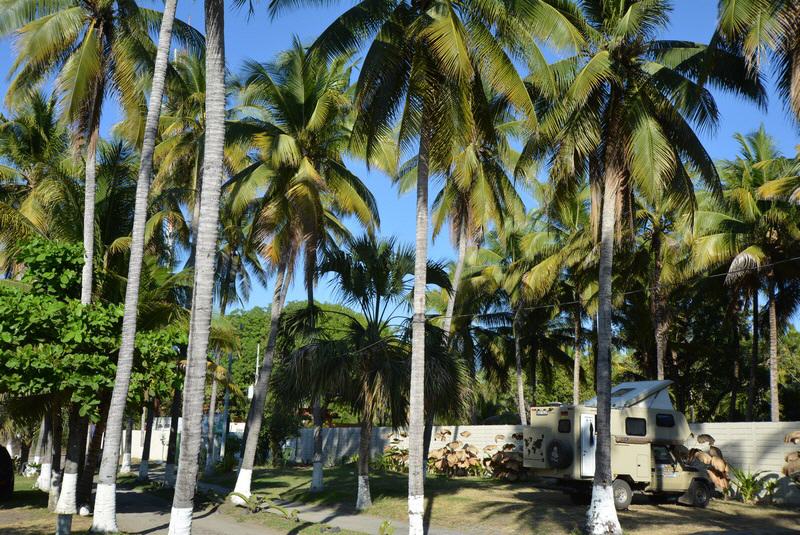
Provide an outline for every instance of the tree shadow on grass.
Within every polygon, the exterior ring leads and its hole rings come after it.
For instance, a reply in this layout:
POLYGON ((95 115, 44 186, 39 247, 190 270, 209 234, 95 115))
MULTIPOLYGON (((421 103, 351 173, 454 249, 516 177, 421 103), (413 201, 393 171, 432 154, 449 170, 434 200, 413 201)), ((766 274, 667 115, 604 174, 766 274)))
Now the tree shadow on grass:
MULTIPOLYGON (((630 509, 619 513, 620 523, 625 531, 664 533, 718 533, 781 534, 798 533, 796 526, 800 525, 800 513, 774 508, 767 511, 731 502, 715 504, 706 509, 693 508, 670 502, 654 505, 641 495, 637 497, 630 509)), ((531 491, 522 491, 515 494, 516 501, 489 499, 483 503, 475 504, 476 509, 481 510, 481 518, 485 520, 498 516, 506 519, 509 526, 525 526, 528 533, 553 532, 572 533, 583 526, 587 506, 571 504, 569 497, 556 490, 539 489, 531 491)))

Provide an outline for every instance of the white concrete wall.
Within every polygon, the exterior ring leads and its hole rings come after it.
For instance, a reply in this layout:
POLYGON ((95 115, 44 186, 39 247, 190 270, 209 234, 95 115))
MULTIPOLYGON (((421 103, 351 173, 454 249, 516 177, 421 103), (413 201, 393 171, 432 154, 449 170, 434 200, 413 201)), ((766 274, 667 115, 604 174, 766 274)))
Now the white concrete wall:
MULTIPOLYGON (((791 431, 800 430, 800 422, 786 422, 774 423, 766 422, 738 423, 690 423, 690 428, 695 436, 705 433, 715 437, 715 445, 721 449, 729 464, 749 472, 761 472, 779 477, 785 455, 800 448, 783 442, 783 437, 791 431)), ((460 426, 443 426, 434 428, 431 449, 439 448, 455 438, 463 443, 468 443, 482 449, 488 445, 502 446, 507 443, 514 444, 521 451, 521 441, 513 439, 512 435, 522 433, 523 427, 511 425, 481 426, 464 425, 460 426), (446 441, 436 440, 436 433, 446 429, 452 433, 446 441), (461 436, 465 432, 469 433, 468 437, 461 436)), ((323 429, 323 443, 326 464, 333 464, 357 454, 360 432, 357 427, 323 429)), ((296 462, 310 463, 313 452, 313 429, 302 429, 299 437, 290 440, 287 446, 287 456, 296 462)), ((399 438, 401 446, 407 448, 403 430, 396 432, 390 428, 380 427, 373 429, 372 456, 380 455, 386 446, 390 445, 393 438, 399 438)), ((793 503, 800 503, 800 488, 790 484, 788 478, 782 476, 777 496, 793 503)), ((688 448, 697 445, 691 437, 687 443, 688 448)))
MULTIPOLYGON (((465 426, 436 426, 433 430, 431 449, 437 449, 454 440, 458 440, 464 444, 470 444, 482 449, 491 443, 499 448, 508 443, 514 444, 521 452, 521 441, 512 438, 512 434, 522 434, 523 426, 515 425, 477 426, 466 425, 465 426), (451 431, 446 440, 438 440, 437 435, 444 430, 451 431), (470 436, 462 436, 466 432, 470 436)), ((358 453, 360 431, 358 427, 323 428, 323 446, 326 464, 333 464, 358 453)), ((313 454, 313 429, 302 429, 299 436, 289 441, 287 456, 296 462, 310 462, 313 454)), ((382 453, 386 447, 392 444, 393 439, 398 439, 400 447, 407 448, 407 440, 404 429, 396 431, 387 427, 373 428, 371 453, 373 457, 382 453)))
MULTIPOLYGON (((160 417, 154 419, 149 458, 150 462, 166 461, 169 436, 170 417, 160 417)), ((144 432, 138 429, 134 429, 132 433, 132 438, 131 457, 137 460, 141 459, 144 443, 144 432)), ((240 437, 243 435, 244 423, 231 422, 229 425, 229 434, 234 434, 240 437)), ((207 432, 207 418, 204 416, 202 423, 203 433, 205 439, 207 432)), ((182 428, 183 420, 179 418, 178 427, 179 435, 182 428)), ((126 435, 123 432, 123 441, 126 435)), ((221 413, 216 417, 221 418, 221 413)))

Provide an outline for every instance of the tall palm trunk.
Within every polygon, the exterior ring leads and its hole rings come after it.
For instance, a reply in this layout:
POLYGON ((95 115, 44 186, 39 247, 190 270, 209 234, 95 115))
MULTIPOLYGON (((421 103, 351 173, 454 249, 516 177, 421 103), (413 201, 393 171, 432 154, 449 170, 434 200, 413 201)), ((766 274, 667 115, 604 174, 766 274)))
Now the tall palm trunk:
POLYGON ((157 404, 157 400, 153 400, 151 404, 147 406, 146 411, 147 411, 144 432, 144 441, 137 479, 144 482, 149 480, 149 461, 151 446, 152 434, 155 411, 157 404))
MULTIPOLYGON (((281 265, 278 269, 271 308, 270 326, 267 345, 259 372, 253 398, 249 409, 245 427, 243 452, 234 492, 244 495, 249 497, 253 469, 258 441, 272 368, 274 351, 277 338, 280 317, 282 310, 282 298, 287 269, 287 265, 281 265)), ((230 500, 237 505, 243 505, 244 501, 234 495, 230 500)))
POLYGON ((445 315, 442 326, 445 336, 449 339, 458 290, 463 273, 466 255, 467 245, 467 239, 466 223, 462 223, 459 228, 458 243, 458 251, 457 260, 453 277, 451 284, 451 291, 448 298, 448 302, 445 315))
POLYGON ((218 0, 205 0, 206 37, 206 129, 202 178, 202 192, 199 204, 199 214, 194 243, 194 276, 192 298, 192 309, 182 408, 184 423, 182 427, 178 468, 169 532, 173 534, 191 533, 192 501, 196 487, 196 478, 198 471, 198 457, 202 439, 200 427, 204 394, 206 363, 206 355, 210 325, 220 190, 223 168, 225 97, 224 80, 224 18, 223 7, 218 0))
POLYGON ((536 392, 538 380, 538 363, 539 349, 537 341, 532 342, 530 352, 529 375, 529 381, 531 389, 531 396, 529 406, 536 406, 537 400, 536 392))
POLYGON ((661 236, 660 232, 656 230, 653 234, 651 248, 654 259, 654 266, 651 275, 651 286, 652 290, 651 301, 651 313, 653 318, 656 349, 656 376, 657 380, 664 380, 665 376, 665 356, 667 345, 667 339, 668 323, 666 311, 666 300, 663 295, 663 291, 660 282, 663 265, 661 254, 661 236))
POLYGON ((580 377, 582 353, 581 352, 581 310, 580 305, 575 305, 578 307, 574 321, 574 341, 573 364, 573 405, 578 405, 580 402, 580 377))
MULTIPOLYGON (((310 489, 312 493, 321 492, 324 488, 323 461, 323 430, 322 409, 318 395, 312 401, 313 438, 312 479, 310 489)), ((314 314, 314 276, 316 269, 316 240, 309 240, 306 255, 306 274, 307 302, 310 313, 311 332, 315 334, 316 324, 316 318, 314 314)))
POLYGON ((364 390, 364 403, 363 412, 360 423, 359 447, 358 462, 358 473, 356 509, 361 510, 369 508, 372 504, 369 477, 369 469, 371 445, 372 425, 371 401, 370 400, 367 386, 365 383, 364 390))
POLYGON ((58 402, 52 409, 52 421, 53 425, 52 442, 52 467, 48 501, 48 510, 54 513, 61 490, 61 464, 63 424, 61 414, 61 408, 58 402))
MULTIPOLYGON (((223 413, 222 417, 223 423, 222 427, 223 427, 219 450, 219 458, 224 459, 225 455, 229 424, 230 396, 230 390, 228 382, 226 381, 223 398, 223 413)), ((228 353, 228 365, 227 367, 229 380, 232 376, 232 367, 233 357, 232 353, 228 353)))
POLYGON ((425 380, 426 277, 427 271, 429 155, 431 139, 430 127, 423 122, 420 137, 416 199, 415 261, 414 270, 411 369, 409 405, 409 472, 408 493, 409 535, 422 535, 424 531, 423 521, 424 505, 424 474, 423 470, 424 452, 425 403, 424 398, 425 380))
MULTIPOLYGON (((465 224, 462 224, 459 229, 458 246, 458 255, 447 306, 442 325, 445 341, 449 342, 452 322, 457 295, 458 288, 462 275, 465 261, 467 241, 466 228, 465 224)), ((434 419, 434 413, 426 414, 423 438, 423 474, 427 476, 427 461, 429 457, 430 445, 432 440, 434 419)), ((471 416, 474 416, 474 401, 470 400, 470 410, 471 416)), ((470 377, 474 380, 474 374, 470 377)))
POLYGON ((218 368, 220 360, 218 353, 214 359, 215 369, 212 375, 212 382, 210 396, 208 416, 208 437, 207 435, 208 448, 204 472, 207 474, 213 474, 216 462, 215 456, 216 446, 215 419, 217 392, 218 383, 216 377, 216 368, 218 368))
POLYGON ((115 487, 122 423, 129 386, 134 353, 142 259, 144 254, 144 238, 150 183, 152 172, 154 151, 162 102, 173 24, 178 0, 165 0, 164 10, 161 23, 141 153, 141 160, 136 190, 130 254, 122 327, 122 336, 108 418, 106 435, 98 482, 92 530, 98 532, 118 532, 116 521, 115 487))
POLYGON ((321 492, 324 488, 323 465, 323 429, 322 408, 318 397, 312 401, 313 437, 314 448, 312 462, 312 478, 310 490, 312 493, 321 492))
POLYGON ((127 475, 131 473, 131 460, 133 429, 133 418, 129 415, 125 422, 125 432, 122 449, 122 462, 120 468, 120 474, 127 475))
POLYGON ((189 336, 191 347, 185 373, 183 410, 184 424, 181 438, 180 455, 169 530, 171 535, 191 534, 193 503, 197 480, 198 459, 201 443, 201 424, 204 398, 207 348, 210 328, 219 214, 219 206, 223 169, 225 126, 225 86, 224 3, 220 0, 205 0, 206 47, 206 100, 205 105, 206 123, 203 182, 194 274, 194 298, 189 336))
POLYGON ((83 468, 80 475, 78 483, 78 494, 79 514, 87 517, 90 513, 90 506, 95 473, 102 451, 102 446, 107 417, 110 395, 103 395, 101 402, 101 418, 99 422, 95 424, 91 436, 83 468))
POLYGON ((756 284, 753 292, 752 301, 753 310, 752 313, 752 349, 749 370, 748 395, 746 421, 754 421, 754 414, 756 394, 756 375, 759 358, 759 308, 758 285, 756 284))
POLYGON ((729 407, 728 421, 736 421, 737 417, 737 405, 741 379, 740 350, 739 316, 738 297, 735 301, 734 312, 732 316, 731 325, 730 340, 731 352, 734 357, 734 363, 731 380, 731 395, 729 407))
POLYGON ((41 464, 41 459, 43 452, 43 446, 45 439, 46 435, 45 426, 45 421, 46 417, 44 415, 41 421, 38 435, 34 451, 34 464, 41 464))
POLYGON ((770 347, 769 359, 770 379, 770 417, 772 422, 776 422, 780 421, 779 384, 778 367, 779 363, 778 358, 778 350, 777 346, 778 342, 777 312, 776 301, 776 292, 774 275, 770 273, 768 286, 769 294, 769 325, 770 347))
POLYGON ((94 238, 96 182, 96 154, 99 137, 99 121, 96 121, 90 134, 86 155, 85 166, 84 194, 83 230, 84 264, 82 269, 81 288, 81 304, 87 305, 91 302, 93 274, 94 238))
MULTIPOLYGON (((595 474, 593 484, 591 504, 587 513, 587 532, 591 534, 605 535, 622 533, 615 508, 612 487, 611 456, 611 431, 610 427, 611 411, 611 350, 612 276, 615 231, 617 191, 622 174, 620 147, 608 147, 606 173, 604 184, 601 224, 599 271, 599 301, 597 335, 598 339, 596 391, 597 395, 595 474)), ((613 140, 618 139, 611 123, 609 139, 613 140)))
POLYGON ((168 440, 167 459, 166 457, 164 482, 167 487, 174 487, 175 481, 175 468, 177 449, 178 426, 181 414, 182 400, 181 390, 176 388, 173 394, 173 398, 170 413, 170 431, 168 440))
POLYGON ((56 535, 67 535, 71 533, 72 515, 77 514, 77 482, 78 478, 81 443, 80 435, 86 432, 85 420, 79 416, 77 405, 73 404, 69 417, 69 428, 61 491, 55 509, 57 516, 56 535))
POLYGON ((43 418, 43 424, 41 433, 43 442, 41 448, 41 463, 40 472, 36 484, 39 489, 45 492, 49 492, 50 488, 52 472, 53 441, 52 424, 52 416, 48 411, 43 418))
POLYGON ((524 387, 522 357, 521 332, 521 304, 516 307, 512 326, 515 352, 515 367, 516 387, 517 407, 521 425, 527 425, 527 409, 524 394, 524 387))

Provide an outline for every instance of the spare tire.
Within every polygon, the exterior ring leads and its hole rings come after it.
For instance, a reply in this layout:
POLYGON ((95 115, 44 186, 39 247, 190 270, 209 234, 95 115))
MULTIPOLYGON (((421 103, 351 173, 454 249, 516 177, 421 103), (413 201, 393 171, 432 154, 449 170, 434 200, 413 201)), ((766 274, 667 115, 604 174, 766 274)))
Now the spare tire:
POLYGON ((546 448, 545 455, 548 464, 550 468, 559 469, 564 469, 570 467, 573 461, 573 449, 571 443, 557 439, 553 439, 548 444, 546 448))

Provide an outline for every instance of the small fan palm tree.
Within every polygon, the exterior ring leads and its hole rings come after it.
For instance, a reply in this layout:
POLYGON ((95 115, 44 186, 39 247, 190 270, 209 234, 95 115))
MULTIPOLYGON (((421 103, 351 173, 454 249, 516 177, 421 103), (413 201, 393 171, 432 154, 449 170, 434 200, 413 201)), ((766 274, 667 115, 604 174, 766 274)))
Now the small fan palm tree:
MULTIPOLYGON (((398 246, 394 239, 381 240, 369 235, 353 240, 345 250, 331 250, 324 255, 319 267, 320 273, 332 276, 343 304, 353 307, 357 314, 346 313, 346 332, 326 335, 324 331, 282 365, 280 375, 275 379, 280 383, 279 391, 295 392, 294 398, 319 397, 333 393, 360 414, 361 437, 359 446, 357 508, 364 509, 372 505, 369 482, 369 468, 372 427, 378 411, 385 410, 395 428, 406 422, 409 373, 409 348, 406 329, 401 328, 402 318, 400 314, 408 305, 414 265, 414 254, 411 248, 398 246)), ((429 365, 430 376, 427 380, 439 382, 431 388, 445 399, 463 399, 453 388, 461 382, 460 374, 449 366, 444 350, 429 365)), ((449 290, 449 280, 442 266, 429 262, 427 274, 431 283, 449 290)))

